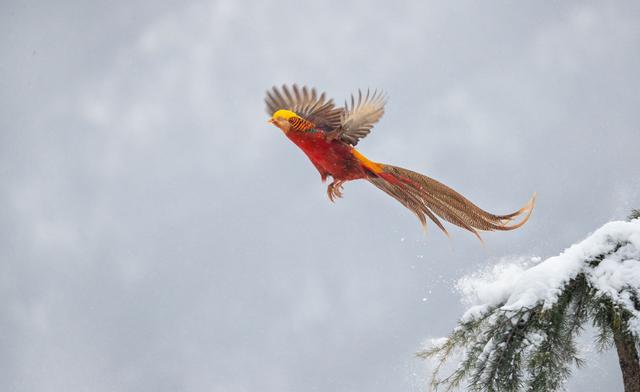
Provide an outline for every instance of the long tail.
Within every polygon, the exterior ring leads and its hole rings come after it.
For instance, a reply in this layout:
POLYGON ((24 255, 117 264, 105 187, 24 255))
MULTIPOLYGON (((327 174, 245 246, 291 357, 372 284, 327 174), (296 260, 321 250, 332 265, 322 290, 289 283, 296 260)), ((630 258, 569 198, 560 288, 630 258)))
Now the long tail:
POLYGON ((383 191, 396 199, 416 215, 425 229, 427 224, 427 217, 432 221, 448 236, 448 232, 441 222, 438 217, 469 231, 482 241, 478 231, 505 231, 517 229, 527 222, 534 207, 536 194, 519 210, 510 214, 502 215, 494 215, 483 210, 457 192, 443 184, 427 176, 405 169, 389 165, 377 164, 379 169, 374 172, 369 170, 367 180, 383 191), (524 215, 520 222, 515 222, 517 218, 524 215))

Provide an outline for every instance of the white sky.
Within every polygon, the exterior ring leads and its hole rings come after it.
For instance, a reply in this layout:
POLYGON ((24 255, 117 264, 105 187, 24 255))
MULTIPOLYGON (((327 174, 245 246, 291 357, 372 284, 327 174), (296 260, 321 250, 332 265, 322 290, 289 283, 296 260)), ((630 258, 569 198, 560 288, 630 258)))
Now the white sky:
MULTIPOLYGON (((636 2, 402 2, 177 2, 4 2, 0 6, 0 332, 0 380, 15 391, 339 391, 423 391, 424 365, 412 357, 425 339, 446 334, 464 310, 452 285, 461 276, 507 255, 552 256, 609 220, 622 218, 640 204, 638 149, 640 142, 640 5, 636 2), (453 228, 451 241, 432 227, 425 239, 415 218, 396 202, 367 183, 347 183, 344 198, 331 205, 314 167, 267 121, 262 97, 267 87, 285 82, 316 85, 340 101, 358 87, 383 88, 390 96, 385 117, 358 148, 370 158, 420 171, 453 187, 484 208, 497 213, 513 211, 537 190, 539 202, 529 223, 516 232, 485 235, 484 249, 471 234, 453 228)), ((586 392, 621 388, 615 356, 603 355, 589 354, 589 368, 578 373, 569 387, 586 392)))

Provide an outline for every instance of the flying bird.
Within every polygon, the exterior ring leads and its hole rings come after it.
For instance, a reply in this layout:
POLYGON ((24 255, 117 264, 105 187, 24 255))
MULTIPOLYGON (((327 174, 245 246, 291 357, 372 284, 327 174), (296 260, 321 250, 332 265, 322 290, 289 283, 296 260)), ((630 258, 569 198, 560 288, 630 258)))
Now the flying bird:
POLYGON ((505 231, 517 229, 528 220, 535 204, 535 193, 523 208, 510 214, 496 215, 485 211, 449 187, 429 177, 397 166, 371 161, 354 148, 361 139, 365 138, 383 115, 386 97, 382 92, 369 90, 352 95, 343 107, 336 107, 332 99, 327 99, 325 93, 320 94, 313 88, 294 86, 290 87, 283 85, 281 89, 274 87, 267 92, 265 100, 267 112, 271 117, 268 121, 282 130, 285 135, 305 153, 319 172, 323 183, 329 175, 334 180, 328 185, 327 194, 331 202, 343 196, 343 184, 348 181, 362 179, 366 180, 397 200, 416 215, 426 231, 427 217, 448 236, 448 232, 439 218, 469 231, 482 241, 478 231, 505 231))

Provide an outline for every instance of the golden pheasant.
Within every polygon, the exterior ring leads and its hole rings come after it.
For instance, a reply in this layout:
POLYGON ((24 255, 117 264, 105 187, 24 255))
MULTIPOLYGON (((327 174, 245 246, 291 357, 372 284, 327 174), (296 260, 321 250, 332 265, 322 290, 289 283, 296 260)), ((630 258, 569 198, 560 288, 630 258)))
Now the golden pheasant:
POLYGON ((300 88, 294 84, 290 89, 285 85, 280 89, 273 87, 267 94, 265 101, 270 118, 269 122, 280 128, 289 139, 302 149, 320 173, 323 183, 329 175, 334 179, 327 189, 328 196, 331 201, 341 197, 344 183, 351 180, 365 179, 397 200, 416 215, 426 230, 427 217, 448 236, 447 231, 438 217, 471 232, 481 240, 478 231, 513 230, 523 225, 528 219, 534 207, 535 195, 518 211, 504 215, 494 215, 483 210, 449 187, 427 176, 402 168, 369 160, 354 148, 359 140, 367 136, 376 122, 383 116, 386 99, 385 95, 376 91, 363 93, 359 90, 357 96, 352 95, 342 108, 336 107, 332 99, 327 100, 324 93, 318 95, 317 90, 304 87, 300 88), (520 215, 525 215, 518 223, 514 222, 520 215))

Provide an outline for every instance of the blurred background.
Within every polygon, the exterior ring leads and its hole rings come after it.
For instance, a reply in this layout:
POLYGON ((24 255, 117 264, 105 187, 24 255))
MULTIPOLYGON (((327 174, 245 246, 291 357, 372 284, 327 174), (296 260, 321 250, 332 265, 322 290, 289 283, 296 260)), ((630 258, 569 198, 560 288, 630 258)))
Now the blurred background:
MULTIPOLYGON (((2 1, 0 17, 0 385, 6 391, 424 391, 428 368, 413 356, 427 339, 447 335, 464 308, 452 286, 458 278, 508 256, 553 256, 609 220, 621 219, 640 204, 640 96, 640 2, 390 2, 204 1, 2 1), (385 116, 358 148, 371 159, 410 168, 445 182, 490 212, 503 213, 517 209, 537 190, 538 204, 528 224, 516 232, 484 234, 484 247, 470 234, 452 227, 450 240, 431 226, 426 237, 412 213, 365 181, 346 184, 345 198, 330 204, 318 174, 306 157, 267 121, 262 96, 271 85, 295 82, 319 87, 340 102, 358 87, 382 88, 390 95, 385 116)), ((615 353, 595 354, 587 337, 583 348, 588 367, 576 372, 568 389, 585 391, 620 390, 622 384, 615 353)))

